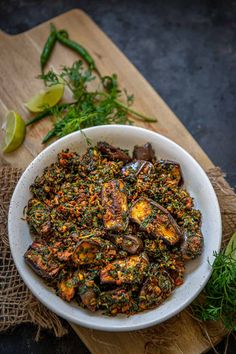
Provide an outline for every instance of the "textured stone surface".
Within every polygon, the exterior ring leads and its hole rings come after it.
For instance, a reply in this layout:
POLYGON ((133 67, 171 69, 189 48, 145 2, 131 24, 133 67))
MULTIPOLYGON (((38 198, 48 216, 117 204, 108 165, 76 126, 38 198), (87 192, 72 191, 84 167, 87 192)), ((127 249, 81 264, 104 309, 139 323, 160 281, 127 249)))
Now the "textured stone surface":
MULTIPOLYGON (((182 121, 213 161, 225 171, 232 186, 236 187, 236 121, 235 117, 236 105, 236 1, 221 0, 202 1, 172 0, 159 1, 151 0, 134 0, 130 1, 114 0, 92 0, 88 1, 64 0, 51 1, 43 0, 0 0, 0 29, 12 34, 21 32, 70 9, 79 7, 85 10, 95 21, 112 39, 136 66, 145 77, 154 87, 182 121)), ((58 354, 67 353, 88 353, 76 335, 71 332, 69 337, 57 340, 45 334, 44 339, 39 345, 33 342, 34 330, 28 326, 23 326, 12 333, 1 336, 0 353, 32 353, 53 352, 58 354)), ((233 353, 233 339, 228 353, 233 353)), ((218 350, 223 353, 223 343, 218 350)))

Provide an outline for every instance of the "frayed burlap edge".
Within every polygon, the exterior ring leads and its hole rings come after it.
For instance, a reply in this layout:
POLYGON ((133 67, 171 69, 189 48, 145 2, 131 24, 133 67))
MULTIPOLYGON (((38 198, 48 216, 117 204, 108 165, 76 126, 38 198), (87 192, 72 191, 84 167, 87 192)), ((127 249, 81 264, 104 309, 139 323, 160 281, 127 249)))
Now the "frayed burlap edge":
MULTIPOLYGON (((40 303, 34 297, 24 284, 17 271, 10 253, 7 232, 7 218, 10 199, 16 184, 21 174, 21 171, 11 167, 0 167, 0 231, 1 235, 0 246, 1 253, 0 260, 0 300, 1 304, 0 323, 0 332, 4 331, 18 324, 30 322, 38 326, 38 336, 41 328, 52 329, 57 337, 62 337, 67 331, 60 320, 55 314, 48 310, 40 303)), ((151 353, 153 349, 157 354, 167 350, 171 339, 172 344, 174 338, 180 334, 175 332, 175 327, 182 316, 185 320, 190 317, 197 325, 209 344, 213 346, 214 339, 225 333, 224 328, 218 324, 210 328, 207 324, 202 323, 193 318, 191 307, 187 309, 171 319, 160 325, 144 330, 138 332, 146 342, 145 353, 151 353)), ((223 245, 225 244, 236 229, 236 195, 233 190, 226 181, 220 168, 216 167, 208 171, 208 175, 214 188, 218 198, 221 211, 223 228, 223 245)))

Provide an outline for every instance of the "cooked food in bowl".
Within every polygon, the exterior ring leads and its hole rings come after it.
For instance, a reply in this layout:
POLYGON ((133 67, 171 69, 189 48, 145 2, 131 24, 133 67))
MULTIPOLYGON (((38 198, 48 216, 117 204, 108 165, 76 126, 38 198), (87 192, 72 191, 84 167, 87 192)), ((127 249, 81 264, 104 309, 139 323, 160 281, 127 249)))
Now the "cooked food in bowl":
POLYGON ((41 176, 37 176, 30 188, 33 196, 29 201, 26 213, 26 219, 34 236, 34 241, 25 254, 25 259, 35 272, 54 288, 59 296, 66 301, 76 300, 79 305, 92 311, 102 310, 103 314, 114 315, 121 313, 131 315, 141 311, 159 306, 184 280, 185 262, 200 255, 203 245, 203 237, 201 231, 201 212, 193 208, 193 200, 185 189, 180 165, 176 162, 157 159, 151 145, 135 146, 132 158, 126 150, 112 146, 105 142, 99 142, 97 146, 89 147, 84 155, 80 156, 75 152, 65 151, 59 152, 57 161, 46 168, 41 176))

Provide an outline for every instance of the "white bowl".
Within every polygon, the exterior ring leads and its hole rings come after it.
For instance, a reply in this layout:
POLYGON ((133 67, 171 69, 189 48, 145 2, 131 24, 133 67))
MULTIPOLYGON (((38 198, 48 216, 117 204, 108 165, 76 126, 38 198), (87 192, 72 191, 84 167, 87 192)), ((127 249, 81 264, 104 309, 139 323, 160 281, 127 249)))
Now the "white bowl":
POLYGON ((68 148, 82 154, 86 151, 86 142, 84 136, 79 132, 73 133, 55 142, 40 153, 28 167, 21 177, 16 187, 10 204, 8 224, 9 236, 11 251, 17 268, 23 280, 37 298, 48 308, 62 317, 74 323, 91 328, 109 331, 127 331, 140 329, 160 323, 175 315, 189 305, 200 292, 210 277, 211 271, 210 263, 214 260, 213 251, 219 251, 221 240, 221 217, 218 202, 210 181, 201 167, 185 150, 170 140, 156 133, 140 128, 129 126, 110 125, 90 128, 83 130, 92 142, 105 141, 119 147, 132 151, 134 145, 150 142, 154 149, 158 158, 168 159, 176 161, 181 164, 186 188, 194 198, 195 207, 202 212, 202 230, 204 237, 204 247, 202 255, 195 260, 188 262, 184 284, 175 290, 172 295, 158 308, 146 311, 129 317, 122 315, 115 317, 104 316, 99 313, 92 313, 72 303, 68 303, 59 298, 50 287, 46 286, 43 280, 38 276, 25 264, 23 256, 32 240, 27 223, 22 220, 23 210, 31 196, 29 188, 36 176, 42 174, 44 168, 54 162, 58 153, 63 149, 68 148))

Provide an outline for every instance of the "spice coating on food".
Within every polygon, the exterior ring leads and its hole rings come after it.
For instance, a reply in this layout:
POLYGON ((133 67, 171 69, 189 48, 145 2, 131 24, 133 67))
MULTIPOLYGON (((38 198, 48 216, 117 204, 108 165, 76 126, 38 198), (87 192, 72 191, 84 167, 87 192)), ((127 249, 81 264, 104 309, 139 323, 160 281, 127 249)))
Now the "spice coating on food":
POLYGON ((130 210, 130 216, 131 220, 139 224, 142 229, 155 236, 164 240, 167 244, 174 245, 180 241, 181 232, 177 224, 166 209, 165 209, 158 204, 146 198, 140 198, 133 204, 130 210))
POLYGON ((77 301, 79 305, 93 312, 100 310, 107 315, 127 314, 132 315, 138 312, 157 307, 172 293, 176 286, 180 286, 184 282, 185 262, 202 254, 203 238, 201 231, 201 212, 193 208, 193 199, 184 188, 181 168, 178 162, 158 160, 150 143, 135 147, 132 159, 126 150, 112 146, 105 142, 99 142, 97 146, 89 147, 84 155, 79 156, 76 152, 64 151, 58 154, 58 160, 46 168, 41 176, 37 176, 31 187, 32 197, 28 203, 26 218, 35 240, 25 254, 25 260, 34 271, 56 290, 57 295, 66 301, 77 301))

